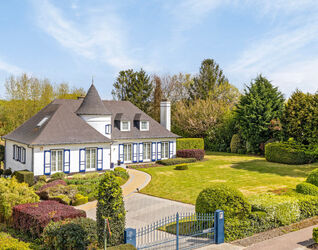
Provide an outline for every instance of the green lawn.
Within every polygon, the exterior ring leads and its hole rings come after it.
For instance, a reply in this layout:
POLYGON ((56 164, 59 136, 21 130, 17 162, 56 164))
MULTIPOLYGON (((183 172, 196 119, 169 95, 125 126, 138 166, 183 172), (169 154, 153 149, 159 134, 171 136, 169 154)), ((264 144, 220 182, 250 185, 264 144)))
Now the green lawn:
POLYGON ((207 187, 211 184, 220 182, 230 184, 242 191, 247 196, 258 193, 289 188, 294 188, 300 182, 304 181, 309 172, 318 167, 318 163, 305 165, 287 165, 267 162, 263 157, 240 155, 224 153, 216 153, 208 152, 204 160, 199 162, 189 164, 189 170, 174 170, 174 166, 170 166, 156 167, 139 170, 149 173, 152 177, 152 181, 140 192, 169 199, 180 201, 187 203, 194 204, 197 196, 202 189, 207 187))

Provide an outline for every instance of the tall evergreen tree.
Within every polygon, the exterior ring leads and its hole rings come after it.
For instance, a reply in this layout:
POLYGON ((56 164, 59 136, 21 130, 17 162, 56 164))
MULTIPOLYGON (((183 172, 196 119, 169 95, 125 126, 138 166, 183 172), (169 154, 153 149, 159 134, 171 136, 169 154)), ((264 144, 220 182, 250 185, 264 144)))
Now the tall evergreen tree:
POLYGON ((192 100, 199 99, 205 99, 209 98, 216 99, 217 97, 217 89, 221 86, 228 83, 228 81, 219 65, 212 59, 206 59, 202 61, 199 75, 193 78, 193 82, 189 85, 189 95, 192 100))
POLYGON ((113 85, 114 89, 112 91, 113 98, 119 100, 124 100, 129 101, 148 114, 150 108, 151 96, 153 89, 152 83, 151 83, 149 75, 142 69, 136 72, 131 69, 123 71, 120 71, 115 83, 113 85))
POLYGON ((154 78, 154 84, 155 86, 153 95, 152 112, 152 116, 156 121, 160 122, 160 103, 162 99, 163 95, 162 91, 162 87, 161 80, 159 76, 155 75, 154 78))
POLYGON ((270 128, 272 120, 280 120, 283 111, 284 99, 282 93, 275 87, 264 77, 260 75, 250 85, 245 87, 244 93, 241 97, 236 109, 237 115, 237 120, 241 136, 247 143, 247 150, 250 152, 261 152, 260 145, 273 137, 274 132, 270 128))

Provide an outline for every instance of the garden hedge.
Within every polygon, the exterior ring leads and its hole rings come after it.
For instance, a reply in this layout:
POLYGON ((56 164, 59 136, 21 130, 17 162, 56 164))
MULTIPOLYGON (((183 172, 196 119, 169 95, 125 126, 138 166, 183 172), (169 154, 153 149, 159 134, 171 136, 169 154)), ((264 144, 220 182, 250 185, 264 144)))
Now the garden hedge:
POLYGON ((178 138, 176 141, 176 150, 191 149, 199 149, 204 150, 204 142, 203 138, 178 138))
POLYGON ((88 197, 86 196, 84 196, 80 194, 76 194, 75 197, 75 201, 71 204, 74 206, 76 206, 84 204, 88 202, 88 197))
POLYGON ((189 163, 196 162, 196 159, 194 158, 170 158, 172 159, 158 160, 157 163, 159 164, 167 166, 171 165, 175 165, 185 163, 189 163))
POLYGON ((275 143, 270 143, 265 146, 265 157, 267 161, 288 164, 305 164, 314 162, 316 160, 317 156, 316 154, 305 146, 303 145, 297 145, 286 142, 273 142, 275 143))
POLYGON ((26 243, 15 238, 14 238, 8 234, 3 232, 0 232, 0 249, 3 250, 27 250, 31 249, 29 243, 26 243))
POLYGON ((20 171, 15 171, 13 174, 17 180, 17 181, 21 183, 24 182, 29 184, 29 186, 32 186, 34 182, 34 176, 33 172, 28 171, 24 170, 20 171))
POLYGON ((318 187, 310 183, 304 182, 305 183, 301 183, 296 186, 296 192, 299 193, 307 195, 318 196, 318 187))
POLYGON ((46 249, 87 249, 88 246, 97 242, 97 229, 96 222, 89 218, 76 218, 74 219, 69 219, 61 221, 55 222, 51 221, 45 228, 42 235, 42 240, 46 249))
POLYGON ((196 201, 195 208, 196 213, 210 213, 212 214, 218 209, 224 210, 224 212, 227 218, 231 218, 235 217, 240 218, 246 217, 251 211, 251 206, 240 191, 232 187, 221 183, 211 185, 211 187, 202 190, 198 196, 196 201))
POLYGON ((180 165, 176 165, 174 169, 177 170, 188 170, 188 165, 184 164, 178 164, 180 165))
POLYGON ((185 158, 195 158, 197 160, 203 160, 205 152, 203 151, 205 150, 197 149, 185 149, 183 150, 178 150, 176 154, 178 156, 176 157, 185 158))
MULTIPOLYGON (((55 185, 50 187, 49 187, 37 192, 41 199, 46 200, 55 200, 62 203, 67 205, 72 204, 76 201, 76 195, 78 191, 75 185, 55 185)), ((62 180, 57 180, 60 181, 62 180)))
POLYGON ((65 186, 67 185, 65 181, 63 180, 56 180, 52 182, 50 182, 44 185, 40 188, 39 189, 38 191, 40 192, 48 188, 60 185, 64 185, 65 186))
POLYGON ((64 220, 68 218, 86 217, 86 212, 75 208, 71 206, 61 204, 56 201, 44 201, 36 203, 30 203, 18 205, 13 208, 13 223, 14 227, 22 232, 26 233, 39 237, 43 231, 50 221, 55 221, 64 220))
POLYGON ((313 234, 312 235, 313 239, 317 244, 318 242, 318 227, 313 229, 313 234))
POLYGON ((133 245, 129 244, 123 244, 115 246, 113 246, 106 249, 110 250, 136 250, 136 249, 133 245))
POLYGON ((244 148, 243 147, 242 140, 239 134, 234 134, 232 137, 230 145, 231 153, 239 153, 239 150, 244 148))
POLYGON ((62 172, 59 172, 55 173, 51 175, 49 180, 47 181, 50 182, 57 180, 64 180, 66 176, 66 174, 62 172))
POLYGON ((318 168, 310 172, 306 180, 306 182, 310 183, 318 187, 318 168))

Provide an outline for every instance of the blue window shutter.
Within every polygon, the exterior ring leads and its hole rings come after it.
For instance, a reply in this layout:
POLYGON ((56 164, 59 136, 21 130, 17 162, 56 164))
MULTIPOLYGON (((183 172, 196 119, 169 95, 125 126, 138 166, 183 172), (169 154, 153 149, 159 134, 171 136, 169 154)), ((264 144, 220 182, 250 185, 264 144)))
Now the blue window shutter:
POLYGON ((119 144, 119 151, 118 149, 119 153, 119 159, 121 163, 124 163, 124 145, 123 144, 119 144))
POLYGON ((156 142, 152 142, 152 161, 156 161, 156 142))
POLYGON ((169 144, 169 158, 173 158, 173 152, 174 154, 173 149, 173 141, 170 141, 169 144))
POLYGON ((46 175, 50 175, 51 173, 51 152, 50 150, 46 150, 45 152, 44 150, 44 174, 46 175))
POLYGON ((157 145, 157 160, 161 160, 161 142, 158 142, 157 145))
POLYGON ((70 150, 68 149, 64 149, 64 173, 70 173, 70 150))
POLYGON ((103 168, 103 148, 98 148, 97 151, 97 170, 102 170, 103 168))
POLYGON ((137 143, 133 143, 133 163, 136 163, 138 160, 138 144, 137 143))
POLYGON ((139 143, 139 162, 143 162, 143 143, 139 143))
POLYGON ((80 149, 79 152, 79 172, 85 172, 86 168, 86 160, 85 147, 84 149, 80 149))

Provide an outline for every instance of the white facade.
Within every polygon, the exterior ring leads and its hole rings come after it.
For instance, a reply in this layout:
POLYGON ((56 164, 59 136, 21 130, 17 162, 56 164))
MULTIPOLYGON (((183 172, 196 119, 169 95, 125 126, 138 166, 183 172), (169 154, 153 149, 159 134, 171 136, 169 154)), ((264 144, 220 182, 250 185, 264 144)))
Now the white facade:
POLYGON ((6 140, 5 145, 5 165, 10 167, 12 171, 27 170, 32 171, 32 165, 33 167, 32 160, 32 148, 29 148, 27 145, 9 140, 6 140), (20 161, 16 159, 14 159, 14 145, 25 149, 25 161, 20 161))
POLYGON ((111 139, 111 115, 81 115, 81 118, 84 120, 91 126, 103 135, 110 139, 111 139), (107 125, 110 126, 110 133, 106 133, 106 127, 107 125))

